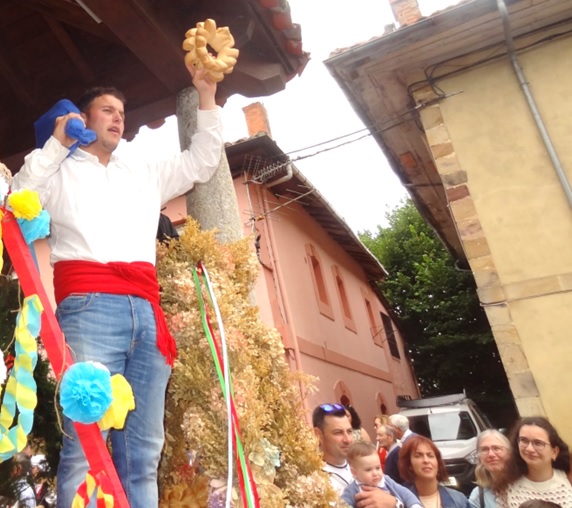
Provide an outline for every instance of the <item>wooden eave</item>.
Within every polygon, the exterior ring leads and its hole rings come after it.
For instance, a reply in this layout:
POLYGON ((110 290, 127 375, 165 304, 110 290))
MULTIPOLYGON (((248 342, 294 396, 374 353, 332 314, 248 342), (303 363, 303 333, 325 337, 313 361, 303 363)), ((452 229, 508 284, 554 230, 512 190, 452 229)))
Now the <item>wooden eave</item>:
MULTIPOLYGON (((469 0, 388 34, 333 54, 326 60, 325 64, 353 107, 385 154, 391 167, 408 191, 420 212, 439 235, 447 248, 457 259, 460 265, 467 266, 467 261, 450 212, 441 179, 436 170, 424 132, 421 128, 417 110, 409 89, 412 83, 427 84, 427 74, 431 73, 435 82, 455 68, 446 64, 452 60, 463 57, 466 62, 478 62, 484 51, 495 49, 495 58, 506 58, 505 38, 496 0, 469 0)), ((512 32, 517 48, 532 37, 540 37, 540 31, 550 26, 557 30, 572 18, 572 3, 568 0, 507 0, 512 32)))
MULTIPOLYGON (((365 246, 351 229, 313 185, 294 166, 292 178, 269 189, 276 196, 280 203, 284 203, 303 194, 310 193, 297 201, 318 224, 327 232, 329 236, 349 254, 365 272, 366 276, 370 282, 382 281, 388 273, 377 259, 365 246)), ((226 152, 233 178, 241 176, 244 171, 244 162, 246 157, 259 157, 274 161, 279 160, 288 161, 287 156, 270 137, 263 133, 256 136, 226 146, 226 152)))
POLYGON ((127 108, 126 138, 132 138, 141 126, 159 120, 175 113, 177 93, 191 85, 190 76, 184 67, 182 43, 186 31, 207 18, 214 18, 218 26, 229 26, 241 54, 235 70, 218 87, 217 102, 223 105, 227 98, 236 93, 249 97, 267 96, 284 89, 288 80, 301 73, 310 56, 301 49, 301 28, 291 21, 288 2, 248 0, 82 0, 87 10, 74 0, 3 0, 0 4, 0 159, 15 172, 20 166, 24 154, 34 148, 33 122, 60 98, 77 99, 85 89, 95 85, 115 86, 124 92, 128 100, 127 108))

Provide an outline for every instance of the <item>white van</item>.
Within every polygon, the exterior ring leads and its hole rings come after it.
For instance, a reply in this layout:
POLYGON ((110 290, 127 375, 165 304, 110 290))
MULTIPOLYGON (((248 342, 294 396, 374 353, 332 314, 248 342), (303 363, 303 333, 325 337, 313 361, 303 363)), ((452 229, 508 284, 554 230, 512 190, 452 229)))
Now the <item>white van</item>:
POLYGON ((492 427, 489 421, 473 401, 467 398, 465 393, 413 400, 399 396, 396 403, 400 408, 400 413, 408 418, 411 430, 432 440, 440 450, 446 466, 449 477, 448 486, 454 487, 466 493, 470 492, 474 486, 474 472, 477 461, 476 438, 481 431, 492 427))

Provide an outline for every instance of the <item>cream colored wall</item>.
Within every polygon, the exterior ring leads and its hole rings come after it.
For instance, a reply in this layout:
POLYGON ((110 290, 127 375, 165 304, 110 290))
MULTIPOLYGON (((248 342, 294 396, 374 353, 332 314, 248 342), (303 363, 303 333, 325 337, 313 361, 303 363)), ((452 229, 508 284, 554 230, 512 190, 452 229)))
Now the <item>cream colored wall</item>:
MULTIPOLYGON (((441 110, 457 156, 463 169, 467 171, 471 195, 474 201, 502 282, 507 283, 571 271, 572 225, 570 209, 527 106, 511 66, 506 60, 462 74, 438 84, 448 93, 463 92, 441 103, 441 110)), ((572 41, 571 37, 518 56, 542 115, 570 180, 572 180, 572 131, 570 91, 572 41)))
MULTIPOLYGON (((465 171, 470 197, 450 205, 462 238, 467 246, 471 238, 486 237, 483 257, 465 250, 476 276, 480 297, 484 302, 520 412, 524 415, 544 411, 568 441, 572 443, 570 389, 567 381, 572 365, 572 348, 570 337, 572 326, 572 213, 525 101, 514 73, 507 58, 439 82, 439 87, 447 93, 462 92, 441 102, 439 106, 460 170, 465 171)), ((530 50, 518 56, 549 133, 567 174, 572 181, 572 102, 570 97, 572 38, 568 37, 530 50)))

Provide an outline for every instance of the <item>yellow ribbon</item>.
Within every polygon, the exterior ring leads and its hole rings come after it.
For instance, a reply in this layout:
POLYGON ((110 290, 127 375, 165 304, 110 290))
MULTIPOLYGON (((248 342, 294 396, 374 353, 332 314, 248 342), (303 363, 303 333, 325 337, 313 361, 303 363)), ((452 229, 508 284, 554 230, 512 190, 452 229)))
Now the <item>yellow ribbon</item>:
POLYGON ((6 460, 24 449, 27 443, 27 436, 33 427, 33 412, 37 404, 36 384, 32 374, 37 362, 37 349, 36 338, 39 334, 40 328, 40 319, 43 308, 38 295, 33 295, 24 299, 23 306, 17 317, 15 332, 15 361, 7 382, 0 412, 0 462, 6 460))

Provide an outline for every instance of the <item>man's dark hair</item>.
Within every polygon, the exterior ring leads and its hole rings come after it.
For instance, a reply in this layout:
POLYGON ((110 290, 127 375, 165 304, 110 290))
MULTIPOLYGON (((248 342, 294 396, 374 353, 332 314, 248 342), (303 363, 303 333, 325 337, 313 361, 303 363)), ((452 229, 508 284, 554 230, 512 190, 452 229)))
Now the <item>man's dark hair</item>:
POLYGON ((327 416, 342 417, 347 416, 344 407, 339 404, 323 404, 318 406, 314 409, 312 417, 313 427, 323 430, 325 418, 327 416))
POLYGON ((106 95, 111 95, 113 96, 122 102, 125 107, 126 101, 125 97, 121 91, 114 87, 99 87, 94 87, 87 90, 83 94, 76 104, 78 108, 82 113, 86 113, 94 99, 101 96, 106 95))
POLYGON ((562 508, 561 505, 554 502, 537 499, 530 499, 520 504, 518 508, 562 508))

